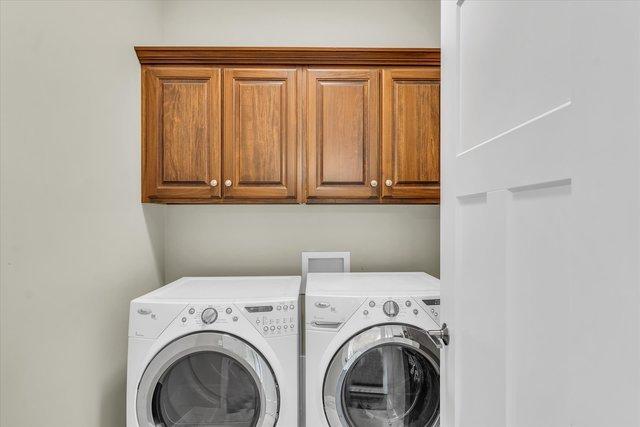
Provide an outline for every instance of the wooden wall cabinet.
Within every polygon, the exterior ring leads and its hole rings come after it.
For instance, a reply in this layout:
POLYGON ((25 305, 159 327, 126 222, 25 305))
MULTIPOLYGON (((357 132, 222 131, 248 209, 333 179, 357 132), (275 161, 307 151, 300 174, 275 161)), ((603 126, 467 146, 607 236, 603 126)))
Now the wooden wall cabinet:
POLYGON ((439 116, 440 88, 439 49, 225 48, 137 47, 136 51, 142 66, 142 119, 143 127, 142 202, 171 203, 439 203, 439 116))
POLYGON ((221 120, 220 116, 221 98, 220 82, 221 72, 220 68, 204 67, 148 67, 143 70, 143 97, 142 108, 143 136, 142 197, 145 202, 161 200, 212 200, 221 196, 220 187, 210 185, 220 180, 221 154, 221 120))
POLYGON ((367 199, 379 197, 379 72, 375 69, 309 69, 307 73, 307 111, 306 138, 307 160, 306 165, 307 199, 367 199))
POLYGON ((232 68, 224 70, 224 92, 225 96, 224 113, 224 197, 235 199, 296 199, 297 146, 297 118, 296 69, 275 68, 271 69, 232 68))
POLYGON ((434 67, 422 69, 383 69, 382 122, 382 162, 383 198, 406 199, 421 199, 439 202, 440 156, 440 69, 434 67))

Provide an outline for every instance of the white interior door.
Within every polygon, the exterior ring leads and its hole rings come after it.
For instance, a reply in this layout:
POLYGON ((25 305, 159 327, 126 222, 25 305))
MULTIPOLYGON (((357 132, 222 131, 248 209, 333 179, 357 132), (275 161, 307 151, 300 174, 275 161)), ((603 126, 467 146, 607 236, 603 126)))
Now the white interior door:
POLYGON ((442 250, 443 317, 450 326, 452 340, 443 359, 443 427, 469 427, 640 426, 640 1, 497 1, 442 1, 442 143, 443 147, 442 250))

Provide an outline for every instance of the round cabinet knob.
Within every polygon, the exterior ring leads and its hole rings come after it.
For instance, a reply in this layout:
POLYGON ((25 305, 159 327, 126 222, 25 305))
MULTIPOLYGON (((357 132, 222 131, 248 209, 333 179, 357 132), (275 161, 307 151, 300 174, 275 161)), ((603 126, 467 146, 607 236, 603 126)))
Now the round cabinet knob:
POLYGON ((210 181, 210 185, 213 187, 217 187, 218 183, 218 181, 214 179, 210 181))
POLYGON ((385 182, 385 184, 387 187, 391 187, 393 185, 393 181, 389 179, 388 178, 385 182))
POLYGON ((376 180, 372 180, 370 183, 371 187, 375 187, 374 188, 378 186, 378 182, 376 180))
POLYGON ((217 319, 218 315, 218 313, 215 309, 210 307, 210 308, 205 309, 202 313, 201 318, 204 324, 210 324, 214 323, 217 319))
POLYGON ((232 185, 232 181, 228 179, 224 181, 226 182, 224 183, 226 187, 231 187, 232 185))
POLYGON ((383 307, 383 311, 387 316, 392 317, 396 317, 399 312, 399 307, 397 303, 393 301, 388 301, 384 303, 383 307))

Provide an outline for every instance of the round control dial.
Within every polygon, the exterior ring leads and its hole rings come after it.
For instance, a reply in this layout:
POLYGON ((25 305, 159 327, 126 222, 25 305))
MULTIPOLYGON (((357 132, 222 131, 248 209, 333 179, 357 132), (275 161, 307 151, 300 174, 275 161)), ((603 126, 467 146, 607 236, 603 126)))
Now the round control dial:
POLYGON ((395 317, 399 312, 399 308, 398 304, 394 301, 389 300, 391 301, 386 301, 383 306, 383 311, 387 316, 391 317, 395 317))
POLYGON ((209 307, 202 312, 201 317, 203 323, 206 324, 211 324, 215 322, 217 320, 218 316, 218 312, 213 308, 209 307))

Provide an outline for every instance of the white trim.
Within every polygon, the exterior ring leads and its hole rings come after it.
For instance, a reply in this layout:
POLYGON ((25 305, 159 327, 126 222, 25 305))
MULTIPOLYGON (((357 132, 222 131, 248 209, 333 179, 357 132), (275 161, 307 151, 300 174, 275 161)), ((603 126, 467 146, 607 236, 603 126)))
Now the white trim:
POLYGON ((456 155, 458 158, 489 143, 494 141, 523 127, 528 125, 543 118, 563 109, 571 105, 572 102, 570 100, 549 110, 522 123, 516 126, 482 142, 456 155))

